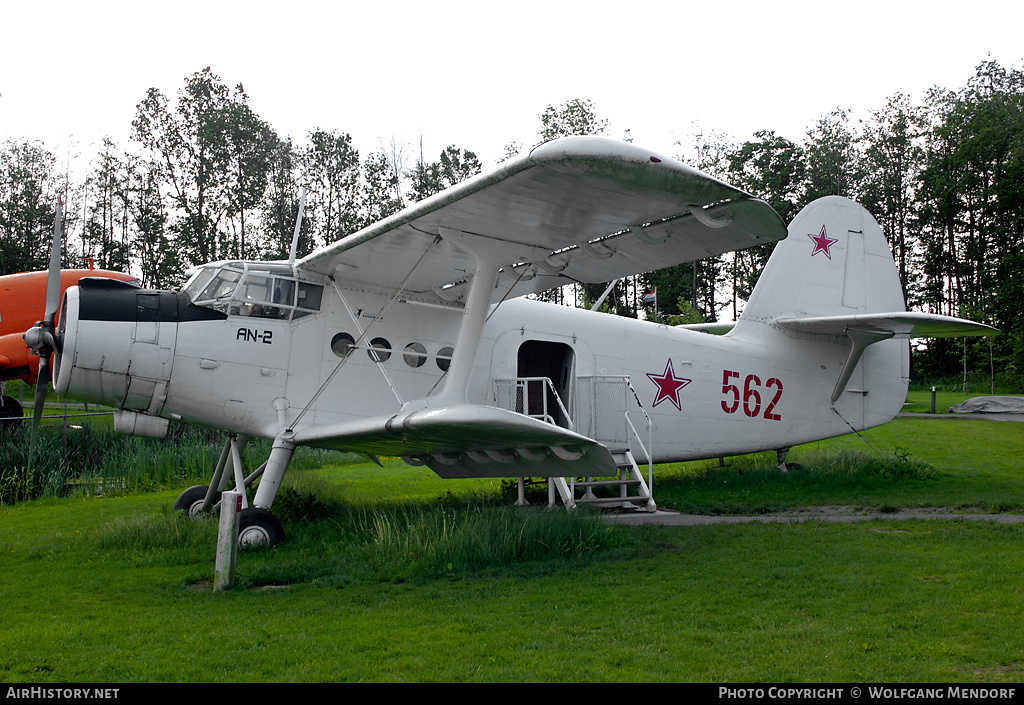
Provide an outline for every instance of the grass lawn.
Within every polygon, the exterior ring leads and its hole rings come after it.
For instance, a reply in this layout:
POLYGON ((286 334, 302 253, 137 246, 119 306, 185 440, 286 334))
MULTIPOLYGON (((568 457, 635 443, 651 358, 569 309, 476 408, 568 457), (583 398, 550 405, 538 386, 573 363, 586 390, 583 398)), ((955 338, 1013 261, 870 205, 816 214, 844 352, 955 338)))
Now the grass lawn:
MULTIPOLYGON (((383 469, 364 462, 302 469, 288 476, 290 487, 332 509, 285 522, 289 538, 276 548, 241 552, 236 589, 212 592, 216 524, 170 514, 178 489, 87 499, 38 500, 0 509, 0 598, 5 607, 0 638, 0 682, 207 682, 211 681, 548 682, 696 681, 701 682, 1019 682, 1024 675, 1024 634, 1018 624, 1024 605, 1024 526, 947 520, 874 521, 854 524, 728 525, 677 527, 566 524, 583 538, 569 550, 482 566, 444 558, 438 568, 423 569, 420 511, 454 524, 502 510, 491 481, 445 482, 426 470, 387 460, 383 469), (380 553, 384 524, 402 535, 399 553, 380 553)), ((686 501, 694 511, 753 511, 776 504, 820 504, 980 506, 992 511, 1024 510, 1024 481, 1019 477, 1024 425, 984 421, 899 420, 872 432, 795 449, 789 458, 801 463, 824 450, 848 448, 891 456, 893 445, 928 468, 925 473, 844 475, 808 466, 783 476, 733 458, 723 471, 709 463, 659 468, 655 479, 658 502, 686 501)), ((522 526, 551 512, 526 512, 522 526)))
POLYGON ((777 472, 775 453, 726 459, 724 468, 715 460, 666 465, 655 471, 655 495, 660 507, 702 513, 759 513, 819 505, 849 505, 862 508, 893 509, 903 507, 946 507, 991 512, 1024 510, 1024 424, 977 419, 929 419, 897 418, 882 427, 793 448, 786 459, 792 470, 785 474, 777 472), (821 469, 839 454, 856 458, 889 460, 889 469, 873 474, 841 467, 821 469))

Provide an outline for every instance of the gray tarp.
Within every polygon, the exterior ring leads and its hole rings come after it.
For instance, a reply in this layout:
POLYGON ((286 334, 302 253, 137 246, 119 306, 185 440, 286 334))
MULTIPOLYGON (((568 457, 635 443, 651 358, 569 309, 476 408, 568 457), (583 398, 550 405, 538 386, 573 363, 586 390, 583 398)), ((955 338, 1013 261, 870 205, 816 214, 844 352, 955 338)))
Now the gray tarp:
POLYGON ((949 413, 979 413, 988 414, 1001 413, 1024 414, 1024 397, 1010 396, 987 396, 972 398, 949 408, 949 413))

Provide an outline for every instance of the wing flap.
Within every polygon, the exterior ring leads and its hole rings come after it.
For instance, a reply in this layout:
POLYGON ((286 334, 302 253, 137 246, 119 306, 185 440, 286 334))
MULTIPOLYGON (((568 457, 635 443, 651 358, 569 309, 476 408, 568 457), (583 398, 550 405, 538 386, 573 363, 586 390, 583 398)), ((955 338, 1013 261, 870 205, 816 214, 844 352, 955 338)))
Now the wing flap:
POLYGON ((362 419, 297 432, 294 440, 300 444, 366 453, 378 456, 401 456, 411 463, 427 465, 443 478, 470 477, 560 477, 584 474, 598 476, 613 475, 617 468, 608 449, 594 440, 568 430, 516 413, 494 407, 466 404, 401 413, 393 416, 362 419))

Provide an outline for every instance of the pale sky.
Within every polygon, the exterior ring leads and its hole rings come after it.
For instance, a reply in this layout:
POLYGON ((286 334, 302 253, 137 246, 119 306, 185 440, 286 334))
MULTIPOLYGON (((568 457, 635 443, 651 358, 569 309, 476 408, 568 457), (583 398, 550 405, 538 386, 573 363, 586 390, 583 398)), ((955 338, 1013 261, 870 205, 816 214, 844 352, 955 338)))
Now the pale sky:
POLYGON ((668 155, 684 154, 696 131, 717 132, 740 141, 765 128, 798 142, 818 117, 838 108, 852 109, 855 118, 865 118, 899 90, 919 103, 928 87, 961 88, 987 57, 1018 69, 1024 62, 1024 3, 986 0, 951 3, 864 0, 847 9, 825 2, 572 2, 524 0, 505 4, 473 2, 230 2, 182 0, 166 3, 93 1, 33 3, 0 0, 0 139, 39 139, 62 159, 92 160, 104 135, 126 149, 135 108, 151 85, 173 98, 188 76, 208 65, 229 87, 243 82, 252 108, 280 134, 301 144, 314 128, 349 132, 363 155, 394 138, 416 150, 422 136, 426 158, 433 160, 450 143, 476 152, 486 167, 496 163, 508 142, 536 143, 543 109, 576 97, 592 100, 600 117, 610 121, 610 135, 668 155))

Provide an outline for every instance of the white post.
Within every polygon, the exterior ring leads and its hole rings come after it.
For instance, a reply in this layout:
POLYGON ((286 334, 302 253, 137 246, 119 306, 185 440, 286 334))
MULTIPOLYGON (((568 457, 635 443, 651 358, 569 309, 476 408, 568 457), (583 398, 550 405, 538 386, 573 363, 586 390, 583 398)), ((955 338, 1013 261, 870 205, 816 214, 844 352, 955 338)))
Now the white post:
POLYGON ((238 513, 241 509, 242 499, 242 494, 236 491, 229 490, 222 493, 215 571, 214 590, 219 591, 229 588, 234 584, 237 550, 237 535, 238 513))

